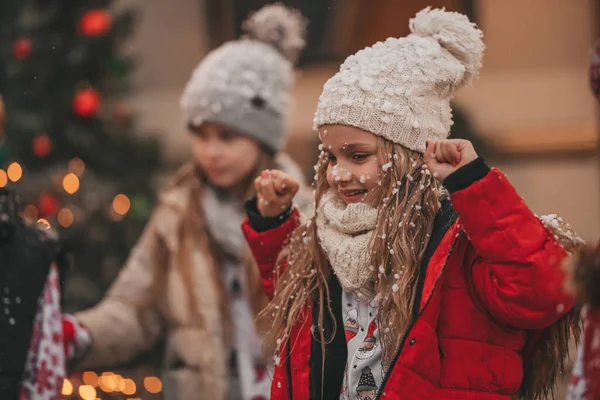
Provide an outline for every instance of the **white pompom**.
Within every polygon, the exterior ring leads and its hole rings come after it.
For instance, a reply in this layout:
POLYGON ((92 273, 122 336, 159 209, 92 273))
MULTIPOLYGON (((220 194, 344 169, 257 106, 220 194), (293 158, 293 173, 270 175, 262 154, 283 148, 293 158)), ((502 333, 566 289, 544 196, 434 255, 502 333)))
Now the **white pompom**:
POLYGON ((306 27, 307 22, 300 12, 292 8, 287 7, 280 3, 276 3, 265 6, 258 11, 250 15, 247 20, 243 23, 242 27, 248 38, 264 42, 272 45, 288 59, 292 62, 296 61, 300 52, 305 46, 306 27))
POLYGON ((463 64, 465 71, 463 78, 456 86, 462 86, 467 84, 478 75, 481 67, 483 54, 485 47, 482 39, 484 34, 465 15, 455 12, 449 12, 442 9, 432 9, 428 7, 417 13, 415 17, 410 20, 410 29, 412 33, 422 37, 431 37, 463 64))

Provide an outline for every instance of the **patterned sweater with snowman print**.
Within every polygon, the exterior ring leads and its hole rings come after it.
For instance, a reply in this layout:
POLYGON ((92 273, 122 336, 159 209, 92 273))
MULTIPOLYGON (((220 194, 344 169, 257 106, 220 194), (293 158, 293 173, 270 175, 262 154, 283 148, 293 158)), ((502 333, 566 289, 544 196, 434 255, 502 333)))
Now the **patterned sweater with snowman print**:
POLYGON ((381 385, 387 369, 383 362, 379 331, 376 318, 377 312, 377 304, 376 300, 369 302, 358 299, 353 293, 343 292, 342 310, 344 317, 344 330, 348 351, 348 356, 340 400, 374 400, 378 390, 381 385))

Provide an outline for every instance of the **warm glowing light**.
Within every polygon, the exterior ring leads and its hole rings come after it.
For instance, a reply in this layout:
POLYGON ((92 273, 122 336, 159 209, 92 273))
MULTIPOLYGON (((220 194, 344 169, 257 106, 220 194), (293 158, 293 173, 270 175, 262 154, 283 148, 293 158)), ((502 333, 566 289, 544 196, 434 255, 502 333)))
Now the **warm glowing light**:
MULTIPOLYGON (((85 385, 88 385, 93 387, 97 387, 98 385, 98 376, 95 372, 87 371, 82 374, 82 379, 85 385)), ((67 209, 62 209, 58 216, 59 222, 63 226, 64 226, 62 222, 60 222, 61 218, 61 213, 63 213, 63 211, 68 211, 68 212, 71 216, 71 223, 72 221, 72 213, 67 209)))
POLYGON ((125 390, 125 379, 120 379, 122 380, 119 380, 118 388, 117 391, 121 391, 121 392, 125 390))
POLYGON ((89 385, 83 385, 79 387, 79 394, 83 400, 95 400, 96 396, 97 393, 95 388, 89 385))
POLYGON ((85 165, 82 159, 80 158, 76 157, 78 158, 73 158, 69 163, 68 168, 70 172, 76 174, 74 175, 80 176, 84 173, 85 169, 85 165))
POLYGON ((41 218, 37 220, 37 223, 44 224, 46 229, 50 229, 51 226, 47 219, 41 218))
POLYGON ((23 213, 25 218, 26 219, 31 222, 36 221, 38 218, 38 212, 37 208, 33 205, 29 205, 24 208, 24 209, 23 213))
POLYGON ((120 376, 112 374, 114 375, 109 375, 108 380, 108 387, 113 391, 117 391, 119 383, 119 377, 120 376))
POLYGON ((6 186, 8 182, 8 177, 5 171, 1 169, 0 170, 0 188, 6 186))
POLYGON ((113 208, 114 210, 117 214, 122 215, 126 214, 129 210, 130 206, 130 201, 128 197, 126 195, 122 194, 118 194, 113 200, 113 208))
POLYGON ((155 377, 148 377, 144 378, 144 386, 147 391, 154 394, 159 393, 162 391, 162 383, 159 378, 155 377))
POLYGON ((71 382, 67 379, 64 379, 63 384, 62 391, 62 395, 68 396, 73 394, 73 386, 71 382))
POLYGON ((107 393, 110 393, 118 390, 119 380, 115 374, 111 372, 106 372, 101 375, 99 379, 98 384, 101 390, 107 393))
POLYGON ((107 377, 104 375, 103 375, 99 377, 98 383, 98 387, 104 392, 110 393, 111 391, 107 384, 107 377))
MULTIPOLYGON (((74 220, 73 212, 67 208, 62 208, 58 214, 58 222, 62 227, 67 228, 71 226, 74 220)), ((98 377, 95 373, 91 372, 84 372, 83 377, 84 383, 91 385, 95 387, 97 386, 98 377), (86 373, 88 377, 94 383, 90 383, 86 382, 86 373)))
POLYGON ((22 172, 22 167, 16 162, 12 162, 14 163, 10 164, 7 170, 7 174, 9 179, 13 182, 17 182, 22 176, 23 170, 22 172))
POLYGON ((124 379, 120 381, 119 386, 120 391, 124 393, 126 395, 134 395, 137 389, 135 384, 133 380, 129 379, 124 379))
POLYGON ((79 178, 73 173, 67 173, 63 179, 63 187, 66 192, 70 194, 74 194, 75 193, 79 190, 80 185, 79 178))

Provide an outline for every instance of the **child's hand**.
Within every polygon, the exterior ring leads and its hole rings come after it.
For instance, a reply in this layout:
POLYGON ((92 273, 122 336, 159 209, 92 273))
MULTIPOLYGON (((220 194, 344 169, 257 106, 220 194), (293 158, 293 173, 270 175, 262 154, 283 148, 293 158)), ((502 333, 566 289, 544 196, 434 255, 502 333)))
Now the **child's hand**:
POLYGON ((293 198, 299 189, 299 184, 297 180, 290 175, 277 170, 265 170, 256 178, 254 182, 258 200, 257 203, 258 210, 263 217, 273 217, 279 215, 291 206, 293 198))
POLYGON ((429 141, 424 155, 424 159, 427 166, 431 172, 438 180, 443 181, 447 176, 476 159, 478 156, 470 141, 459 139, 451 139, 453 140, 429 141))

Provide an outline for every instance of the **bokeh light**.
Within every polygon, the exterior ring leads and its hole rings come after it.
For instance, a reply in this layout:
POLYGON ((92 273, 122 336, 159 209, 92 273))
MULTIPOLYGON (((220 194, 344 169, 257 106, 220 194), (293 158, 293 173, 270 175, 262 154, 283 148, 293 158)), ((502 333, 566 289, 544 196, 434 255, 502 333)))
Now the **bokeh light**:
MULTIPOLYGON (((73 224, 74 218, 73 213, 67 208, 62 208, 58 214, 58 221, 61 226, 65 228, 69 227, 73 224)), ((95 387, 97 384, 98 378, 96 374, 92 372, 85 372, 83 375, 84 383, 91 385, 95 387), (88 378, 92 380, 92 373, 95 377, 94 384, 86 382, 86 374, 88 374, 88 378)))
POLYGON ((122 194, 118 194, 113 200, 113 208, 116 213, 120 215, 124 215, 125 214, 129 211, 130 207, 131 204, 129 199, 126 195, 122 194))
POLYGON ((73 386, 71 382, 67 379, 64 379, 63 384, 62 391, 62 395, 68 396, 73 394, 73 386))
POLYGON ((74 194, 75 193, 79 190, 80 184, 79 178, 73 173, 67 173, 63 179, 63 187, 66 192, 70 194, 74 194))
POLYGON ((10 164, 7 170, 7 174, 9 179, 13 182, 17 182, 22 176, 23 171, 22 168, 19 163, 15 162, 11 163, 13 164, 10 164))
POLYGON ((134 381, 130 379, 124 379, 120 381, 119 387, 120 391, 124 393, 126 395, 132 395, 136 393, 137 388, 134 381))
POLYGON ((41 218, 37 220, 38 221, 36 222, 44 225, 46 229, 50 229, 51 227, 51 226, 48 220, 44 219, 45 218, 41 218))
POLYGON ((77 157, 75 158, 74 158, 70 161, 68 166, 69 172, 73 173, 78 176, 80 176, 84 173, 85 169, 85 165, 82 159, 78 157, 77 157))
POLYGON ((158 377, 148 377, 144 378, 144 386, 146 390, 150 393, 156 394, 161 392, 162 390, 162 383, 158 377))
POLYGON ((83 385, 79 387, 79 394, 83 400, 95 400, 96 396, 97 393, 95 388, 89 385, 83 385))
MULTIPOLYGON (((98 385, 98 375, 94 372, 91 371, 87 371, 82 374, 82 379, 85 385, 88 385, 93 387, 97 387, 98 385)), ((62 209, 61 213, 66 210, 66 211, 71 211, 67 209, 62 209)), ((61 215, 59 212, 59 223, 60 221, 61 215)), ((72 215, 71 213, 71 217, 72 219, 72 215)))
POLYGON ((8 181, 8 177, 6 173, 3 169, 0 169, 0 188, 4 187, 7 185, 8 181))

